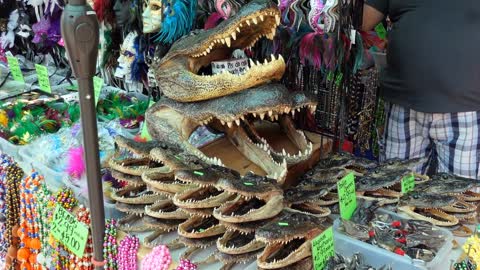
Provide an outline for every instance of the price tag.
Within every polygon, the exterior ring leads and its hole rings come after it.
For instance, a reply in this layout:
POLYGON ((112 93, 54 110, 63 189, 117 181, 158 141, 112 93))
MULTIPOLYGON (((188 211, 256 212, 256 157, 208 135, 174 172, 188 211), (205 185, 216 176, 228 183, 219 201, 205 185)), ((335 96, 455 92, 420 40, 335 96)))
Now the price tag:
POLYGON ((104 82, 103 79, 97 76, 96 75, 93 79, 94 89, 95 105, 97 105, 104 82))
MULTIPOLYGON (((140 136, 141 136, 141 138, 148 140, 146 141, 151 141, 152 139, 149 133, 148 132, 147 125, 146 121, 144 121, 140 136)), ((155 104, 155 103, 152 99, 149 104, 149 108, 155 104)))
POLYGON ((46 66, 35 64, 35 68, 37 73, 39 86, 40 86, 40 90, 41 90, 47 93, 51 93, 51 88, 49 79, 48 70, 46 66))
POLYGON ((378 37, 382 39, 386 39, 387 33, 387 32, 383 24, 384 23, 380 23, 374 28, 376 29, 374 29, 378 36, 378 37))
POLYGON ((14 80, 20 82, 24 83, 25 82, 24 79, 19 63, 18 59, 12 56, 7 56, 7 59, 10 71, 14 80))
POLYGON ((327 262, 330 258, 334 256, 334 247, 333 228, 331 227, 312 240, 312 253, 314 268, 316 270, 323 270, 327 262))
POLYGON ((242 183, 246 186, 253 186, 256 185, 252 182, 244 182, 242 183))
POLYGON ((61 242, 63 244, 72 252, 79 257, 83 257, 84 252, 89 232, 88 231, 88 227, 82 223, 78 222, 76 218, 61 206, 57 204, 51 225, 51 232, 54 238, 61 242))
POLYGON ((413 174, 410 174, 402 179, 401 184, 401 192, 405 194, 413 190, 415 186, 415 178, 413 174))
POLYGON ((340 212, 342 218, 348 220, 350 219, 356 209, 357 205, 356 197, 354 173, 350 173, 337 183, 338 195, 339 198, 340 212))

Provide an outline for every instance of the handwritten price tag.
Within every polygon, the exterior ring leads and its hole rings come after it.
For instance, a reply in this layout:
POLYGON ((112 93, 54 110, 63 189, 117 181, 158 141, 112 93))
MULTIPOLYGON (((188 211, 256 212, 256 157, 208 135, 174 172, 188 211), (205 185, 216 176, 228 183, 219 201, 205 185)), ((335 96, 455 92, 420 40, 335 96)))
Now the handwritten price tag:
POLYGON ((51 93, 51 88, 49 79, 48 70, 46 66, 35 64, 35 68, 37 73, 39 86, 40 86, 40 90, 41 90, 47 93, 51 93))
POLYGON ((12 56, 7 56, 7 59, 10 71, 14 80, 20 82, 24 83, 24 79, 19 63, 18 59, 12 56))
POLYGON ((83 257, 84 251, 88 236, 88 230, 87 226, 80 222, 78 222, 76 218, 61 206, 57 204, 55 211, 51 227, 51 230, 53 237, 62 243, 71 251, 79 257, 83 257))
POLYGON ((96 75, 93 79, 94 87, 94 91, 95 105, 97 105, 104 82, 103 79, 97 76, 96 75))
POLYGON ((356 209, 357 205, 356 197, 354 173, 350 173, 337 183, 338 195, 339 198, 340 212, 342 218, 348 220, 350 219, 356 209))
POLYGON ((402 179, 401 184, 401 192, 405 194, 413 190, 415 186, 415 178, 413 174, 410 174, 402 179))
MULTIPOLYGON (((148 132, 147 125, 146 121, 144 121, 140 136, 141 136, 141 138, 148 140, 146 141, 151 141, 152 139, 149 133, 148 132)), ((155 103, 152 99, 149 104, 149 108, 155 104, 155 103)))
POLYGON ((334 228, 330 227, 312 241, 312 254, 314 266, 314 270, 323 270, 327 262, 330 258, 334 256, 334 246, 333 229, 334 228))

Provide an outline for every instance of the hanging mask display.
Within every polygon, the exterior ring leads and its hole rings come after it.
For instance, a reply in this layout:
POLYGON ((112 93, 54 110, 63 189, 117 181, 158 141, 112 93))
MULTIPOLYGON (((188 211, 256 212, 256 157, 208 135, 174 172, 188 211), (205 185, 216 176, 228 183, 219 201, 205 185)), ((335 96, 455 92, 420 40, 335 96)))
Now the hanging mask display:
POLYGON ((149 2, 148 0, 148 5, 142 15, 143 19, 143 32, 146 33, 151 33, 158 32, 160 29, 162 24, 164 8, 163 10, 163 4, 161 0, 150 0, 149 2))
POLYGON ((122 26, 124 26, 129 22, 130 18, 130 11, 131 1, 120 0, 116 0, 114 5, 113 8, 115 15, 117 25, 122 26))
MULTIPOLYGON (((150 14, 144 12, 144 21, 148 21, 147 30, 158 26, 158 33, 155 37, 155 41, 166 44, 170 44, 191 31, 194 24, 196 15, 197 1, 181 0, 162 0, 159 6, 160 1, 156 0, 151 0, 148 9, 150 9, 150 14), (164 12, 159 19, 158 16, 159 12, 164 12), (156 25, 151 25, 153 20, 156 25), (155 14, 153 12, 155 8, 155 14)), ((151 31, 155 33, 155 30, 151 31)), ((144 23, 144 28, 146 27, 144 23)))
POLYGON ((135 59, 135 51, 134 44, 135 40, 138 35, 137 34, 132 32, 127 35, 124 40, 123 44, 121 45, 120 52, 120 56, 117 60, 118 62, 118 66, 115 73, 115 77, 121 78, 125 77, 129 74, 131 73, 131 66, 133 62, 135 59))

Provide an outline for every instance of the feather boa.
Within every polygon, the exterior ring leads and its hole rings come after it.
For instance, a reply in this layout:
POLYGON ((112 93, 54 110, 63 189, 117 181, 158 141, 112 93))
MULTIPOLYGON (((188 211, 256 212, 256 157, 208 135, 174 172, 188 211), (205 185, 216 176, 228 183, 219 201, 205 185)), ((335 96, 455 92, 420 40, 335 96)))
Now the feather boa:
POLYGON ((84 173, 85 171, 85 163, 84 158, 83 147, 79 146, 81 147, 73 147, 69 149, 68 154, 68 164, 66 170, 69 175, 79 180, 84 173))

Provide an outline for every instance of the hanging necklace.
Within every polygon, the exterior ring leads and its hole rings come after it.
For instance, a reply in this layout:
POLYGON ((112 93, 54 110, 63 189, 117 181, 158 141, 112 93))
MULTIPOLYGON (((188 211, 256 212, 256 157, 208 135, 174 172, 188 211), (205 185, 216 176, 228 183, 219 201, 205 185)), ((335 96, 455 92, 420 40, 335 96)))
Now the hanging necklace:
MULTIPOLYGON (((83 257, 80 258, 73 254, 70 254, 70 261, 72 262, 69 269, 76 270, 88 270, 93 269, 92 261, 93 250, 93 246, 92 242, 91 233, 89 233, 83 257)), ((90 213, 88 209, 84 205, 80 205, 78 210, 76 213, 76 217, 78 221, 84 223, 88 228, 90 225, 90 213)))
POLYGON ((104 268, 106 270, 118 270, 117 259, 118 248, 117 241, 117 223, 115 219, 109 219, 106 223, 105 233, 104 240, 104 257, 106 261, 104 268))
POLYGON ((17 259, 20 263, 20 269, 25 270, 32 269, 37 269, 39 266, 36 259, 41 247, 39 236, 38 214, 36 210, 38 208, 36 199, 36 195, 42 179, 35 171, 33 173, 22 180, 20 188, 20 227, 17 234, 20 238, 20 248, 17 253, 17 259))
POLYGON ((139 239, 135 236, 127 235, 121 242, 118 251, 118 258, 117 256, 118 264, 118 270, 137 270, 137 253, 139 246, 139 239))

